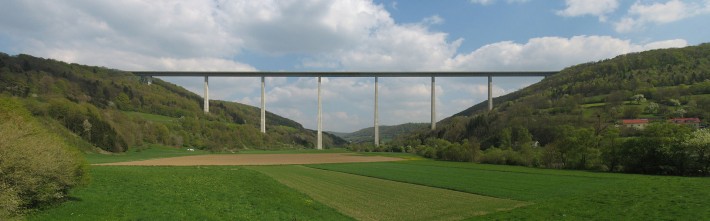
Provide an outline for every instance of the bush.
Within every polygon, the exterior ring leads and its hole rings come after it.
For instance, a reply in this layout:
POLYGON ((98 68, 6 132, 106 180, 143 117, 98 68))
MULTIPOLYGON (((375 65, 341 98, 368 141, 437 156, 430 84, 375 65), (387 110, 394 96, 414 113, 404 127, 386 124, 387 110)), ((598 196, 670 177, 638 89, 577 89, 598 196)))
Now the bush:
POLYGON ((85 168, 79 152, 71 149, 64 143, 62 139, 46 130, 37 122, 32 119, 29 113, 17 100, 4 98, 0 98, 0 221, 21 215, 24 210, 37 208, 60 201, 65 198, 69 189, 82 183, 85 179, 85 168))

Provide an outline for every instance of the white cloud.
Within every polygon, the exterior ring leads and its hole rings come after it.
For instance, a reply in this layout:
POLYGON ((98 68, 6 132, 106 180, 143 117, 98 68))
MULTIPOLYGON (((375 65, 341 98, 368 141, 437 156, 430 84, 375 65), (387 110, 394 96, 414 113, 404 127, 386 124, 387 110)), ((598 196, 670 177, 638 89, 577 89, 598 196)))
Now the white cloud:
POLYGON ((559 70, 570 65, 610 58, 621 54, 665 47, 680 47, 687 46, 687 42, 681 39, 653 42, 642 45, 632 43, 628 40, 619 39, 608 36, 575 36, 570 38, 550 37, 534 38, 523 44, 507 41, 486 45, 468 54, 459 54, 450 60, 449 66, 453 69, 478 70, 559 70))
POLYGON ((438 15, 432 15, 434 16, 427 17, 422 20, 422 23, 426 25, 434 25, 443 24, 445 20, 438 15))
POLYGON ((245 48, 270 54, 299 53, 314 53, 331 52, 353 47, 362 41, 363 37, 368 36, 372 30, 382 26, 392 25, 394 21, 390 18, 389 14, 382 6, 374 4, 370 1, 354 0, 330 1, 317 0, 291 1, 263 0, 265 1, 219 1, 220 10, 216 11, 218 20, 222 23, 227 31, 235 35, 242 36, 245 42, 245 48))
POLYGON ((567 7, 563 10, 557 11, 557 15, 568 17, 572 17, 588 15, 598 16, 600 21, 604 22, 607 20, 606 15, 613 12, 617 9, 619 5, 618 0, 596 0, 592 1, 588 0, 566 0, 565 3, 567 7))
POLYGON ((470 0, 470 2, 474 4, 489 5, 495 2, 495 0, 470 0))
MULTIPOLYGON (((496 2, 498 0, 470 0, 471 3, 475 4, 486 5, 490 5, 496 2)), ((528 0, 507 0, 505 1, 509 4, 518 3, 524 3, 530 1, 528 0)))
POLYGON ((650 24, 660 25, 675 22, 687 18, 703 14, 707 14, 710 13, 710 1, 688 1, 673 0, 663 3, 656 2, 651 4, 644 4, 639 1, 635 2, 629 9, 627 15, 625 16, 615 23, 615 30, 618 32, 630 32, 643 29, 650 24))

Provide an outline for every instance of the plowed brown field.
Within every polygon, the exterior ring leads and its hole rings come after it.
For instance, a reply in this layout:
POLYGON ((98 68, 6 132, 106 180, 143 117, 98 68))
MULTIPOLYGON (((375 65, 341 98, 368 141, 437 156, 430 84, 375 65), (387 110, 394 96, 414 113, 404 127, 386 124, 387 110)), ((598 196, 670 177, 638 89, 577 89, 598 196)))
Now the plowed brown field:
POLYGON ((205 165, 275 165, 298 164, 312 164, 335 163, 364 162, 374 162, 397 161, 404 159, 390 157, 378 156, 365 156, 346 153, 324 153, 322 154, 237 154, 203 155, 165 158, 126 162, 95 164, 96 165, 115 165, 138 166, 182 166, 205 165))

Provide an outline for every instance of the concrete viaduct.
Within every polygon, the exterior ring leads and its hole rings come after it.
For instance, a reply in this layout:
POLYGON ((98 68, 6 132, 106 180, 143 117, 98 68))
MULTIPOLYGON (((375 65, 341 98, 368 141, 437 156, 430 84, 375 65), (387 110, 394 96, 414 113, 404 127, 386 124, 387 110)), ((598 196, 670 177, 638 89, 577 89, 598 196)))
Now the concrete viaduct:
POLYGON ((436 127, 435 82, 436 77, 488 77, 488 111, 492 110, 493 106, 492 93, 492 77, 545 77, 558 73, 555 71, 528 71, 506 72, 470 72, 466 71, 434 72, 262 72, 258 71, 246 72, 223 72, 201 71, 133 71, 134 74, 140 76, 150 84, 152 77, 166 76, 175 77, 204 77, 204 102, 203 106, 205 114, 209 112, 209 100, 208 77, 261 77, 261 132, 266 133, 265 122, 265 77, 317 77, 318 81, 318 97, 317 101, 318 105, 317 118, 317 149, 322 149, 322 116, 321 93, 321 77, 375 77, 374 120, 374 145, 379 145, 379 122, 378 99, 378 77, 431 77, 431 128, 433 131, 436 127))

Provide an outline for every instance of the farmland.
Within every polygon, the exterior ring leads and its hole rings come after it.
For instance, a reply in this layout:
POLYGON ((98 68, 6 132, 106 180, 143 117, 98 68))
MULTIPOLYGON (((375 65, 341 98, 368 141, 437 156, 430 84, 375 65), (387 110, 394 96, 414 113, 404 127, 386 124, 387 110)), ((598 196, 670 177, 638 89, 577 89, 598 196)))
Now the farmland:
POLYGON ((263 166, 250 168, 268 175, 286 185, 310 196, 319 201, 359 220, 457 220, 478 215, 494 212, 498 210, 508 210, 528 204, 524 202, 477 195, 443 189, 410 184, 349 174, 310 168, 303 166, 263 166))
POLYGON ((702 220, 710 216, 710 178, 700 178, 616 174, 575 171, 528 168, 523 167, 432 161, 405 161, 394 163, 341 164, 318 165, 313 167, 367 176, 456 190, 483 195, 534 202, 534 204, 513 210, 500 212, 473 218, 486 220, 533 219, 546 220, 573 219, 590 220, 647 220, 651 219, 670 220, 702 220))
MULTIPOLYGON (((88 186, 74 190, 69 201, 60 205, 32 213, 27 217, 31 220, 94 220, 98 219, 119 220, 195 220, 351 220, 498 220, 521 219, 552 220, 566 219, 575 220, 637 220, 660 219, 701 220, 710 216, 710 179, 704 178, 634 175, 546 169, 426 160, 407 154, 369 154, 404 158, 409 160, 390 162, 265 166, 184 166, 180 167, 142 166, 91 166, 92 182, 88 186)), ((161 150, 135 152, 130 159, 157 158, 161 150)), ((121 156, 102 156, 106 158, 119 157, 113 160, 94 157, 92 162, 109 162, 121 161, 121 156)), ((294 153, 293 157, 306 156, 294 153)))
POLYGON ((93 179, 90 186, 75 190, 70 201, 48 210, 39 212, 29 217, 30 220, 347 220, 351 219, 299 192, 295 191, 260 173, 239 167, 126 167, 92 167, 91 174, 93 179))

